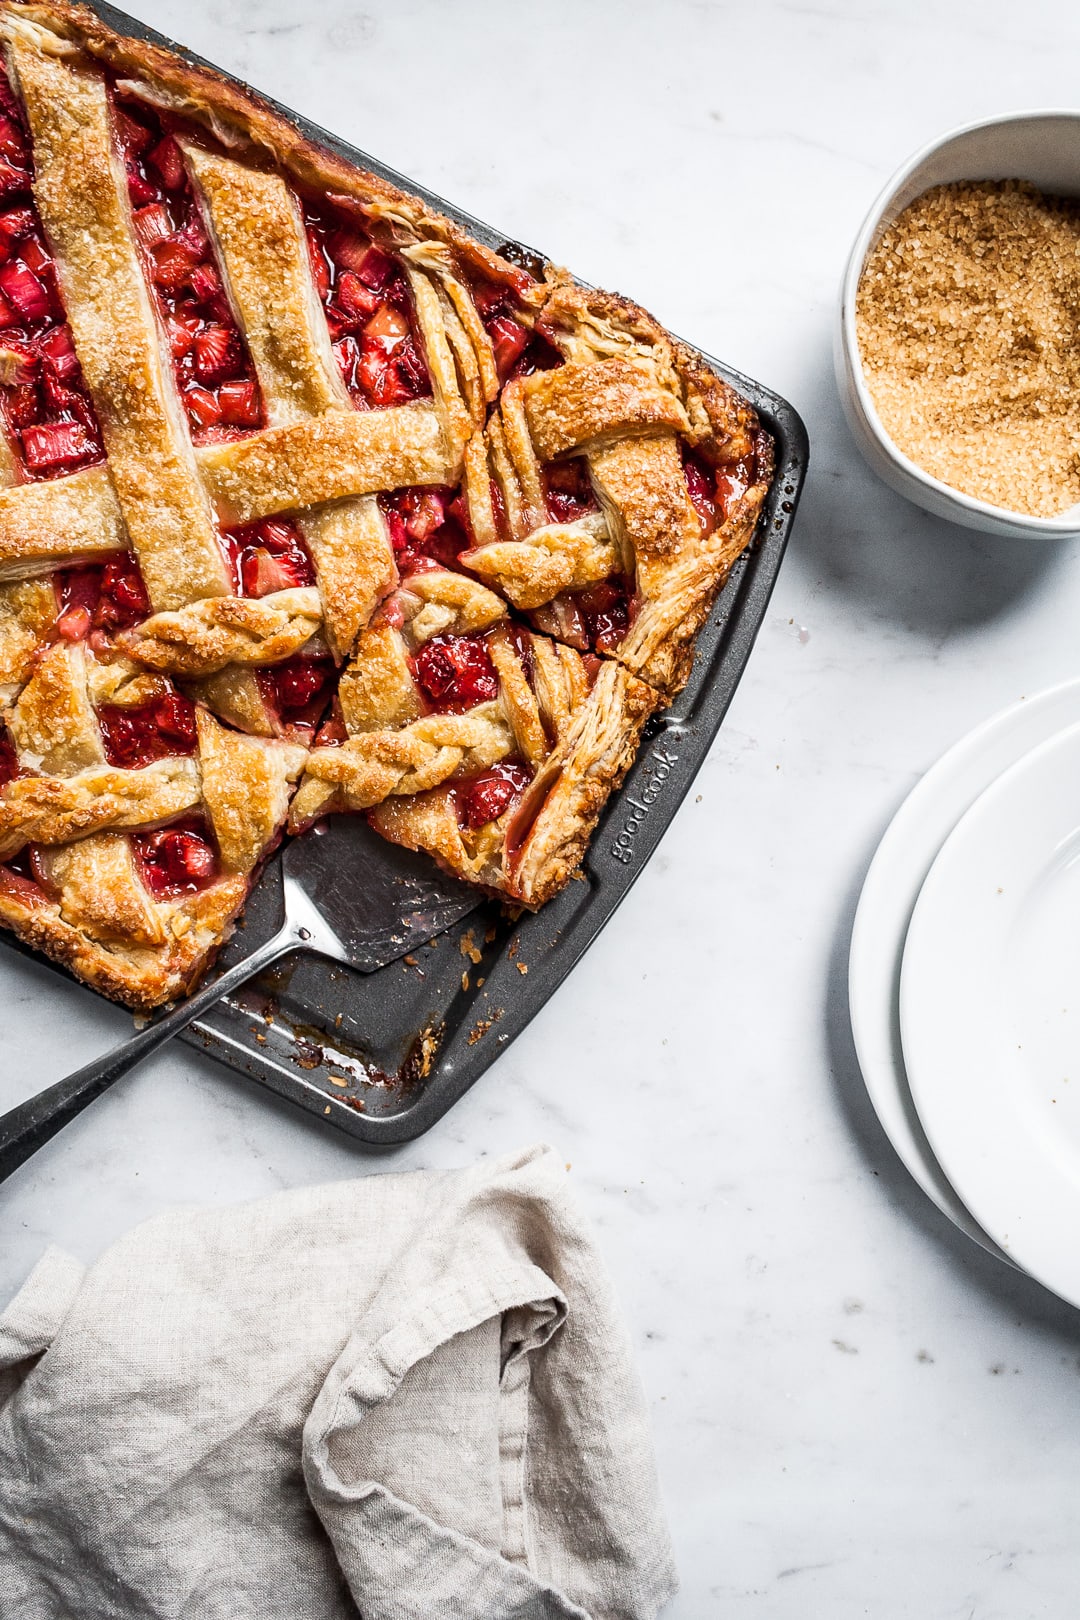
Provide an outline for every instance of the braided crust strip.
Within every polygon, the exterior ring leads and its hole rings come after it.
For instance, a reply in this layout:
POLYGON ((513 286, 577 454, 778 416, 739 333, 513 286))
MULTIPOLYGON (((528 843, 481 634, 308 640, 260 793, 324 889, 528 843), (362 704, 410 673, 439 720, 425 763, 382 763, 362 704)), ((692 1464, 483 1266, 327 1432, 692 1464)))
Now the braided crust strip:
POLYGON ((602 808, 634 759, 643 725, 660 701, 659 695, 615 662, 603 664, 591 689, 573 715, 565 735, 540 770, 519 804, 498 821, 472 833, 461 827, 447 786, 411 798, 389 797, 368 813, 371 824, 390 840, 430 853, 447 869, 535 910, 564 886, 580 864, 602 808))
POLYGON ((297 654, 321 627, 322 611, 319 590, 314 587, 300 587, 272 593, 257 599, 227 596, 205 599, 175 611, 155 614, 119 638, 120 644, 133 659, 155 671, 188 678, 200 678, 220 672, 231 664, 269 666, 297 654))
POLYGON ((0 800, 0 862, 10 861, 27 843, 60 844, 98 832, 124 828, 153 828, 199 806, 202 796, 199 763, 188 757, 169 757, 139 769, 124 769, 107 765, 94 766, 67 777, 31 776, 16 778, 7 785, 0 800))

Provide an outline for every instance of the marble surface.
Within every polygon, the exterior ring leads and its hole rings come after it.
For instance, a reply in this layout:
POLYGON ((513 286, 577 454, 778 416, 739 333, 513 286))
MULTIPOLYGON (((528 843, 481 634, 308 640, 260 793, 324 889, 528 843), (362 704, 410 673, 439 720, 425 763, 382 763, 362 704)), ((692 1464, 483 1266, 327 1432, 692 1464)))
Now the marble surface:
MULTIPOLYGON (((808 421, 815 459, 796 533, 753 659, 701 779, 620 914, 539 1018, 454 1112, 419 1144, 376 1159, 185 1047, 165 1052, 128 1079, 0 1190, 0 1301, 10 1295, 49 1240, 88 1258, 136 1221, 176 1201, 227 1202, 311 1182, 402 1167, 455 1165, 542 1137, 557 1142, 600 1231, 639 1348, 684 1586, 671 1619, 829 1616, 831 1620, 1018 1620, 1072 1615, 1080 1566, 1073 1507, 1080 1456, 1080 1323, 1073 1311, 976 1250, 918 1192, 888 1148, 861 1089, 846 1019, 845 965, 853 905, 875 844, 903 795, 953 738, 1007 701, 1077 673, 1080 561, 1075 544, 999 542, 925 517, 877 483, 861 464, 839 414, 829 359, 835 296, 847 248, 875 192, 908 152, 949 126, 1003 109, 1074 102, 1080 12, 1054 0, 850 5, 842 0, 737 7, 700 0, 553 0, 540 11, 482 0, 216 4, 211 0, 129 0, 137 14, 598 283, 630 292, 676 329, 787 395, 808 421)), ((5 954, 0 1101, 5 1107, 124 1035, 126 1015, 5 954)))

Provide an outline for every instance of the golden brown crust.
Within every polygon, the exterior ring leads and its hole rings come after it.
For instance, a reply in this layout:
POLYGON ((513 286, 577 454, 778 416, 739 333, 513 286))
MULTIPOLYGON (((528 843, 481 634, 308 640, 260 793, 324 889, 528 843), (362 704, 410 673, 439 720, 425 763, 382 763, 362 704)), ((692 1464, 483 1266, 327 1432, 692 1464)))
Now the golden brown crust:
POLYGON ((140 769, 124 769, 107 765, 93 766, 67 777, 25 776, 10 781, 0 799, 0 862, 12 859, 27 843, 60 844, 94 833, 117 828, 151 828, 197 807, 201 801, 200 773, 194 759, 173 756, 140 769))
POLYGON ((0 489, 0 581, 18 580, 50 568, 93 561, 130 545, 113 485, 105 467, 94 467, 59 478, 0 489))
POLYGON ((147 1012, 190 991, 226 939, 249 889, 243 877, 229 877, 169 908, 166 937, 162 946, 105 945, 63 919, 59 902, 51 900, 41 890, 0 868, 0 924, 14 932, 23 942, 55 960, 97 991, 138 1011, 147 1012))
POLYGON ((613 662, 602 666, 587 701, 578 711, 564 739, 533 782, 519 814, 527 818, 538 801, 539 808, 525 838, 513 859, 508 893, 530 908, 538 907, 564 886, 581 862, 602 809, 635 758, 643 725, 660 701, 658 694, 613 662))
POLYGON ((245 736, 222 726, 210 715, 200 711, 197 720, 203 803, 215 837, 223 872, 251 874, 286 820, 291 787, 302 771, 307 752, 302 747, 245 736))
POLYGON ((331 350, 325 320, 312 282, 304 225, 288 188, 280 176, 250 168, 208 152, 189 141, 180 143, 201 195, 233 305, 250 352, 271 427, 301 422, 332 408, 348 408, 349 396, 331 350))
POLYGON ((21 766, 49 775, 66 777, 105 762, 103 743, 88 691, 85 647, 60 641, 48 647, 6 718, 21 766))
POLYGON ((446 454, 439 415, 430 404, 422 403, 363 413, 345 409, 328 412, 314 421, 254 433, 241 440, 200 448, 197 459, 223 525, 232 526, 346 497, 413 485, 436 485, 456 482, 460 469, 446 454))
POLYGON ((30 580, 0 586, 0 703, 11 700, 31 674, 35 656, 44 645, 53 627, 58 612, 54 587, 50 581, 30 580))
POLYGON ((109 472, 152 604, 164 610, 201 597, 225 593, 231 588, 210 505, 197 469, 171 369, 162 358, 157 322, 132 236, 126 178, 113 141, 104 77, 75 67, 25 43, 17 32, 7 51, 26 111, 34 143, 34 194, 49 241, 83 373, 96 408, 109 459, 109 472))
POLYGON ((322 610, 319 593, 314 587, 299 587, 254 598, 228 596, 201 600, 177 611, 155 614, 119 638, 119 644, 131 657, 149 669, 192 679, 213 675, 234 664, 269 666, 297 654, 320 629, 322 610))

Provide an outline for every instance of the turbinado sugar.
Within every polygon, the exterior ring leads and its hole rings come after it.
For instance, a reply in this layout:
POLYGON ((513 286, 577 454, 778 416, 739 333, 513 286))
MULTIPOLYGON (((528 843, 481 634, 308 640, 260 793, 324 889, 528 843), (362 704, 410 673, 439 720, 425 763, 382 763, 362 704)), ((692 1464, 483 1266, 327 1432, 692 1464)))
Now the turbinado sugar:
POLYGON ((857 334, 866 382, 883 425, 900 450, 929 474, 972 496, 1019 513, 1050 517, 1080 502, 1080 203, 1044 195, 1024 181, 943 184, 920 196, 889 226, 866 259, 857 293, 857 334))

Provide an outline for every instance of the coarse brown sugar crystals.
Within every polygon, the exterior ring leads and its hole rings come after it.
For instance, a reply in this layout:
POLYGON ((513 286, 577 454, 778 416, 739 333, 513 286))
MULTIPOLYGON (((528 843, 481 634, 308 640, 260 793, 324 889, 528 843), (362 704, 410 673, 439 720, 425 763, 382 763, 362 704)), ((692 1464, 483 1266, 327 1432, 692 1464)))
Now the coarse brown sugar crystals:
POLYGON ((1080 502, 1080 202, 1044 195, 1025 181, 959 182, 932 188, 909 205, 885 231, 866 259, 856 299, 857 333, 865 378, 883 425, 900 450, 932 476, 976 498, 1021 513, 1049 518, 1080 502))

